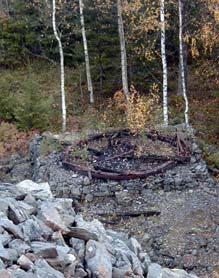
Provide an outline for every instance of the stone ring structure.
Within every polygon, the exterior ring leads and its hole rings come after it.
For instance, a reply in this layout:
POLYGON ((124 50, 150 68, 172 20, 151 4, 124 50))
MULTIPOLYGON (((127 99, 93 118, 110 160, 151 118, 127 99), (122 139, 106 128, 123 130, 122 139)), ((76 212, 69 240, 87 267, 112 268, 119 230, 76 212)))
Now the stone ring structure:
POLYGON ((188 142, 182 133, 177 133, 173 136, 163 135, 156 132, 145 132, 144 136, 152 141, 157 141, 162 142, 169 146, 172 150, 172 154, 160 154, 146 153, 143 151, 137 154, 138 145, 134 143, 138 138, 139 135, 132 134, 130 130, 125 129, 123 130, 115 131, 94 135, 85 140, 81 140, 66 148, 63 160, 63 166, 74 171, 92 178, 119 180, 142 179, 152 175, 156 175, 174 167, 180 163, 187 163, 190 159, 190 150, 188 142), (105 141, 105 146, 97 149, 92 147, 92 143, 97 143, 101 144, 104 139, 105 141), (136 169, 136 163, 139 169, 136 169), (144 165, 142 168, 140 164, 144 165))

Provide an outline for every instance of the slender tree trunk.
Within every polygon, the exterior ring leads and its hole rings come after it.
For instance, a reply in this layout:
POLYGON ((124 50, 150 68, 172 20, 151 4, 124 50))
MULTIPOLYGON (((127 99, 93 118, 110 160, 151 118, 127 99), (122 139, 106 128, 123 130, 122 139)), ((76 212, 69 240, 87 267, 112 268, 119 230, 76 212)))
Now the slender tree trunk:
POLYGON ((8 0, 5 0, 6 8, 7 13, 8 17, 10 16, 9 5, 9 4, 8 0))
POLYGON ((80 85, 80 92, 81 102, 83 99, 83 94, 82 81, 82 77, 81 68, 79 71, 79 75, 80 81, 79 79, 80 85))
POLYGON ((53 8, 52 17, 53 29, 55 37, 58 43, 60 56, 60 68, 61 86, 61 90, 62 108, 62 127, 63 133, 66 129, 66 109, 65 90, 65 81, 64 62, 64 58, 63 49, 62 45, 61 40, 57 32, 56 23, 56 2, 57 1, 53 0, 53 8))
POLYGON ((186 89, 185 72, 184 64, 183 49, 183 44, 182 19, 182 4, 181 0, 179 0, 179 39, 180 61, 181 68, 180 69, 181 81, 182 91, 185 102, 185 112, 184 110, 185 124, 187 128, 189 125, 189 118, 188 116, 189 106, 186 89))
POLYGON ((163 113, 164 125, 168 126, 168 83, 167 85, 168 79, 167 80, 168 74, 167 70, 166 51, 166 45, 165 26, 165 0, 160 0, 160 11, 161 29, 161 54, 162 58, 163 74, 163 113))
MULTIPOLYGON (((186 87, 187 89, 188 71, 187 61, 188 57, 188 50, 187 43, 183 40, 182 39, 183 54, 184 67, 185 81, 186 87)), ((182 21, 182 37, 183 39, 184 38, 187 30, 187 26, 186 11, 186 1, 188 0, 181 0, 182 21)), ((181 63, 179 60, 179 68, 178 81, 178 85, 177 94, 178 96, 182 96, 183 94, 182 88, 181 73, 180 75, 181 67, 181 63)))
POLYGON ((85 57, 86 73, 87 79, 88 91, 90 95, 90 102, 91 104, 94 103, 93 87, 92 84, 90 68, 89 56, 87 42, 85 28, 84 17, 83 10, 84 6, 83 4, 83 0, 79 0, 80 16, 81 26, 83 41, 84 51, 85 57))
POLYGON ((124 95, 125 93, 127 100, 129 96, 128 82, 127 65, 127 58, 125 41, 124 28, 123 24, 122 13, 121 0, 117 0, 117 6, 118 22, 118 26, 120 42, 121 54, 121 60, 122 76, 122 80, 124 95))
POLYGON ((9 17, 9 5, 8 0, 0 0, 0 11, 8 17, 9 17))
POLYGON ((100 77, 99 84, 100 95, 103 96, 103 83, 104 73, 103 69, 102 60, 101 53, 99 56, 99 73, 100 77))

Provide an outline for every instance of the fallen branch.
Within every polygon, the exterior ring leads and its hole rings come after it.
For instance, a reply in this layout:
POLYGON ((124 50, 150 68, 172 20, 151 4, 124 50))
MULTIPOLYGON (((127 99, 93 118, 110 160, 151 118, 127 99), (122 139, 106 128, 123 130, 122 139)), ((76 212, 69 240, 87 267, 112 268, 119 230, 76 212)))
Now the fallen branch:
POLYGON ((96 213, 96 215, 104 217, 108 217, 112 216, 119 217, 137 217, 143 215, 147 217, 153 216, 155 215, 157 216, 161 214, 161 212, 160 211, 152 210, 142 210, 138 211, 123 211, 107 212, 102 212, 96 213))

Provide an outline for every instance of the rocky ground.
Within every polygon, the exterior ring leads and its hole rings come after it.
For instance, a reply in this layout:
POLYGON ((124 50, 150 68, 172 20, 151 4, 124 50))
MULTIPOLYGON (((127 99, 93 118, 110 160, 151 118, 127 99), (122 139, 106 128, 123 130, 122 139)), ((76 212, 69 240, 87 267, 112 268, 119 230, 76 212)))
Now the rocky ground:
POLYGON ((187 274, 184 270, 163 268, 158 264, 152 263, 147 253, 143 252, 142 247, 134 237, 129 237, 125 234, 116 232, 112 230, 106 230, 98 220, 94 220, 90 222, 84 221, 82 215, 76 214, 71 199, 58 198, 54 198, 48 183, 37 184, 29 180, 26 180, 15 185, 3 183, 0 184, 0 278, 17 278, 21 277, 30 278, 47 278, 51 277, 56 278, 78 278, 89 277, 110 278, 141 277, 156 278, 160 277, 173 278, 194 278, 198 276, 187 274))
MULTIPOLYGON (((38 138, 32 146, 31 171, 24 171, 28 166, 27 160, 22 164, 18 163, 8 171, 8 175, 14 183, 22 179, 22 173, 38 182, 48 181, 55 197, 62 198, 72 198, 74 211, 83 215, 84 219, 91 222, 94 218, 100 220, 106 228, 117 231, 116 236, 121 237, 120 232, 136 238, 141 243, 142 253, 146 253, 154 264, 150 268, 156 267, 156 271, 160 268, 157 264, 173 269, 180 268, 197 275, 202 278, 215 278, 219 277, 218 245, 219 232, 218 225, 218 186, 208 174, 206 163, 202 159, 201 152, 194 141, 192 146, 193 151, 190 163, 180 165, 159 175, 143 180, 118 182, 93 180, 63 168, 61 161, 62 155, 56 151, 45 157, 41 156, 39 145, 42 138, 38 138), (141 212, 138 216, 137 212, 141 212)), ((174 274, 162 269, 162 273, 168 272, 161 277, 188 277, 178 272, 174 274)), ((147 277, 159 277, 158 271, 154 276, 150 276, 145 271, 143 275, 147 277)), ((143 277, 131 274, 127 277, 143 277)), ((126 277, 123 273, 122 276, 112 276, 115 277, 126 277)))

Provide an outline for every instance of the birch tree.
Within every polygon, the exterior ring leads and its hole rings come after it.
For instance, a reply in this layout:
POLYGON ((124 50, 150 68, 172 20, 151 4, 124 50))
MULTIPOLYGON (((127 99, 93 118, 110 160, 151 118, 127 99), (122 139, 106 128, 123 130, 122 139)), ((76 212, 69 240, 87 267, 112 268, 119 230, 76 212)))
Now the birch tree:
POLYGON ((84 50, 85 60, 86 70, 87 82, 88 90, 90 97, 90 102, 91 104, 94 103, 93 87, 92 83, 90 67, 89 57, 87 41, 85 27, 84 19, 84 15, 83 11, 84 7, 83 0, 79 0, 80 17, 81 27, 83 42, 84 50))
MULTIPOLYGON (((181 5, 182 23, 182 39, 183 37, 182 43, 183 55, 184 67, 185 83, 187 87, 188 71, 188 67, 187 63, 188 57, 188 48, 187 43, 185 40, 185 38, 188 34, 187 26, 188 24, 187 19, 188 21, 187 15, 188 5, 188 0, 181 0, 181 5)), ((177 95, 182 96, 183 94, 181 76, 180 72, 181 70, 181 59, 179 62, 179 69, 178 82, 178 86, 177 95)))
POLYGON ((65 90, 65 81, 64 62, 64 57, 62 44, 60 36, 58 34, 56 24, 56 1, 54 0, 52 2, 52 17, 53 31, 56 39, 58 43, 59 48, 60 60, 60 75, 61 83, 60 81, 61 91, 62 110, 62 127, 63 133, 66 129, 66 109, 65 90))
POLYGON ((127 64, 127 58, 125 41, 124 28, 122 16, 122 13, 121 0, 117 0, 117 6, 118 24, 119 36, 120 40, 121 58, 121 59, 122 79, 123 91, 127 99, 128 99, 129 95, 130 95, 128 87, 128 83, 127 64))
POLYGON ((187 128, 189 125, 189 116, 188 118, 189 104, 187 94, 186 86, 185 73, 184 61, 183 48, 183 38, 182 13, 182 4, 181 0, 179 0, 178 5, 179 5, 178 9, 179 7, 179 53, 180 67, 181 83, 182 91, 185 103, 185 110, 184 112, 185 124, 187 128))
POLYGON ((167 89, 168 83, 167 77, 168 73, 167 70, 166 51, 166 45, 165 26, 165 0, 160 0, 160 11, 161 29, 161 54, 162 58, 163 74, 163 113, 164 125, 168 126, 168 87, 167 89))

